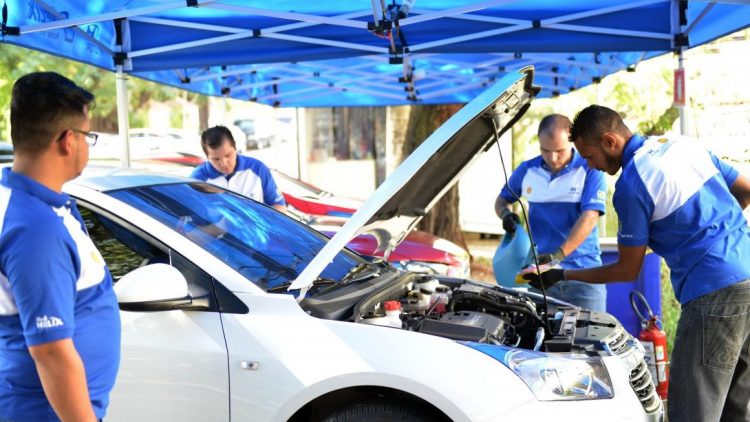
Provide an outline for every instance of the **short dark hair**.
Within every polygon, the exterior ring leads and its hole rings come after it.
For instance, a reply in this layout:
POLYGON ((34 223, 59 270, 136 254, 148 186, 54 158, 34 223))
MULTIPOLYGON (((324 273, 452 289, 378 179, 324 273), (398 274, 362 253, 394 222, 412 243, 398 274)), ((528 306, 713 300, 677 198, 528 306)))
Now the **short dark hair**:
POLYGON ((201 136, 201 146, 205 154, 208 148, 213 149, 219 148, 226 140, 236 149, 236 143, 230 130, 226 126, 218 125, 204 131, 201 136))
POLYGON ((596 105, 591 105, 578 112, 571 127, 571 132, 570 139, 575 142, 579 139, 586 143, 594 142, 598 139, 606 132, 613 132, 618 133, 627 139, 632 135, 630 131, 624 123, 620 115, 615 111, 607 107, 596 105))
POLYGON ((94 95, 58 73, 52 72, 34 72, 23 76, 16 81, 13 87, 10 114, 12 143, 15 152, 34 154, 40 153, 48 148, 52 142, 66 130, 72 129, 86 117, 83 107, 88 106, 89 110, 95 108, 94 95))
POLYGON ((541 121, 538 128, 538 136, 546 132, 552 131, 558 128, 562 128, 569 131, 570 129, 571 123, 569 118, 563 115, 559 114, 551 114, 544 117, 541 121))

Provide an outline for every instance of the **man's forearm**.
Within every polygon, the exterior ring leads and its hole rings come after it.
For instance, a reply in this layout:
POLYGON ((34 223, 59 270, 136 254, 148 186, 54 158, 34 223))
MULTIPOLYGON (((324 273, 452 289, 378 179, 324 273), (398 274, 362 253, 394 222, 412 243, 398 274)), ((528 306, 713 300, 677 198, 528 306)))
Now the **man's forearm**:
POLYGON ((501 219, 503 215, 503 211, 508 210, 510 206, 502 197, 498 196, 495 202, 495 209, 496 215, 501 219))
POLYGON ((583 212, 574 225, 567 238, 560 247, 565 255, 567 256, 574 252, 589 235, 598 222, 599 216, 599 212, 594 210, 589 210, 583 212))
POLYGON ((618 245, 618 261, 611 264, 592 268, 576 270, 568 269, 565 270, 565 278, 568 280, 577 280, 597 284, 602 283, 634 280, 638 277, 647 249, 647 245, 629 247, 618 245))
POLYGON ((572 280, 582 281, 594 284, 601 284, 610 282, 629 281, 637 278, 640 268, 639 266, 635 272, 633 269, 615 263, 607 265, 585 269, 576 270, 568 269, 565 270, 565 279, 572 280))
POLYGON ((730 191, 737 201, 743 210, 750 204, 750 179, 740 174, 730 188, 730 191))
POLYGON ((70 421, 96 421, 96 417, 93 411, 88 391, 84 366, 70 338, 53 342, 31 347, 30 352, 35 363, 46 397, 59 417, 63 422, 70 421))

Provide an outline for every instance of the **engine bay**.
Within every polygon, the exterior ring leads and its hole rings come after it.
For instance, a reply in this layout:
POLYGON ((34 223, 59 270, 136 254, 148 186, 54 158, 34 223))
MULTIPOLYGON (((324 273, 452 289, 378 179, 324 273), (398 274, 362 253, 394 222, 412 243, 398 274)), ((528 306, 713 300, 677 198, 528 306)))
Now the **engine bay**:
POLYGON ((612 345, 619 342, 624 330, 617 320, 609 314, 577 308, 553 300, 549 301, 548 318, 544 318, 542 297, 536 294, 506 289, 473 281, 418 274, 413 275, 365 297, 354 308, 354 322, 394 327, 455 340, 477 342, 551 352, 577 352, 589 355, 612 354, 612 345))

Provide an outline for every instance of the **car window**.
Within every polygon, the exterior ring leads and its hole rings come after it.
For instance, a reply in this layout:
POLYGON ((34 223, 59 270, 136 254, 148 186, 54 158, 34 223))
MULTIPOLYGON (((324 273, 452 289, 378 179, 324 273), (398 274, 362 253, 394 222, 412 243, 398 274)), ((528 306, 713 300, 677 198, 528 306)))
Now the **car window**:
POLYGON ((91 238, 99 250, 108 266, 115 282, 128 273, 135 269, 147 264, 156 262, 169 263, 168 255, 131 232, 114 223, 111 219, 98 214, 79 204, 78 208, 91 238))
POLYGON ((102 255, 109 268, 115 283, 126 274, 142 266, 157 263, 169 264, 178 269, 185 276, 189 290, 194 299, 202 298, 208 301, 210 310, 217 311, 218 307, 213 289, 213 284, 211 276, 181 255, 161 244, 156 243, 153 239, 147 239, 135 229, 120 223, 79 203, 78 209, 83 219, 90 236, 102 255))
MULTIPOLYGON (((263 204, 206 183, 197 182, 147 186, 114 191, 107 193, 153 217, 192 241, 236 270, 264 290, 294 280, 326 243, 328 238, 297 221, 263 204)), ((337 255, 321 275, 326 278, 339 280, 352 268, 362 262, 362 258, 350 251, 343 251, 337 255)))

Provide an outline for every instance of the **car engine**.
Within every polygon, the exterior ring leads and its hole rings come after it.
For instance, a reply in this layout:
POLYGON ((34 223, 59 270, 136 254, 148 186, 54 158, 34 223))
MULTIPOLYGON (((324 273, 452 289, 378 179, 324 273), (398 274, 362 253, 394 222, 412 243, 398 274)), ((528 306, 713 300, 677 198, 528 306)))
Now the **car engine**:
POLYGON ((412 278, 366 297, 354 309, 354 321, 359 323, 389 326, 457 340, 478 342, 554 352, 582 352, 588 355, 610 354, 627 340, 627 335, 620 324, 610 314, 585 310, 553 301, 549 302, 548 319, 543 318, 541 296, 460 279, 445 278, 423 275, 416 275, 412 278))

